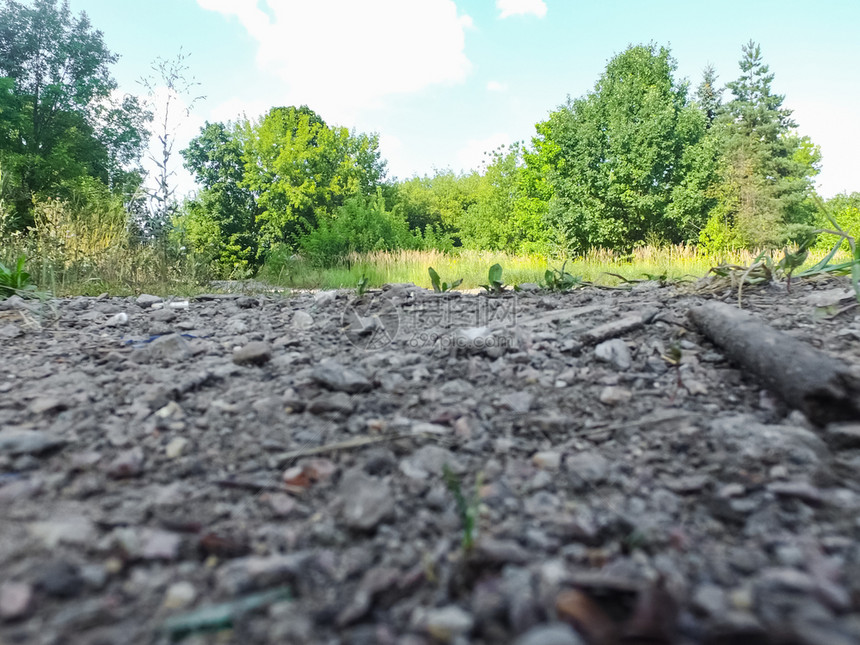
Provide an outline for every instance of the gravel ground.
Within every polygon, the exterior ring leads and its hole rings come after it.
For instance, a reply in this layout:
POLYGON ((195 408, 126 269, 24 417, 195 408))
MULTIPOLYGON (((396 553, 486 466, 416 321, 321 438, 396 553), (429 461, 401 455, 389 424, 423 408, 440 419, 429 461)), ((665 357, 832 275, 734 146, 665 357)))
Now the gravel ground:
MULTIPOLYGON (((391 285, 358 298, 353 291, 265 295, 213 294, 191 299, 80 297, 35 304, 12 297, 0 309, 0 643, 342 643, 347 644, 516 643, 520 645, 747 643, 860 644, 860 423, 816 427, 727 358, 688 322, 687 310, 711 298, 737 303, 737 293, 713 287, 704 293, 645 281, 628 290, 582 289, 567 293, 437 294, 409 285, 391 285)), ((860 371, 860 310, 852 308, 848 282, 832 280, 745 290, 744 309, 860 371)))

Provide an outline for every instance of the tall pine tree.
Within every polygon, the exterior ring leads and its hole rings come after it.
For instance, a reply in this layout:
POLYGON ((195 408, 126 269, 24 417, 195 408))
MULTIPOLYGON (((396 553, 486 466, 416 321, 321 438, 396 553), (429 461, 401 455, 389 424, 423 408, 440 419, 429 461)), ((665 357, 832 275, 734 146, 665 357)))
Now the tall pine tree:
POLYGON ((714 188, 718 203, 702 236, 702 241, 711 247, 730 246, 763 247, 781 243, 812 221, 813 211, 809 198, 812 193, 812 177, 817 174, 820 151, 808 139, 797 134, 791 111, 783 107, 784 96, 773 92, 772 85, 774 75, 763 61, 760 45, 750 40, 743 48, 738 79, 726 85, 734 98, 724 106, 714 124, 721 151, 720 180, 714 188))

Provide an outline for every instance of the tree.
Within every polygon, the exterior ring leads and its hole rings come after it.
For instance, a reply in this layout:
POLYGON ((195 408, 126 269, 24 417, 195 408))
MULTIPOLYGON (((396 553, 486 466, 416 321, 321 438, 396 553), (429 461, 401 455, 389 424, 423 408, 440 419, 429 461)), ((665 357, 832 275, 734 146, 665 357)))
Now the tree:
POLYGON ((195 198, 187 202, 181 215, 174 219, 174 226, 187 234, 189 243, 197 254, 206 256, 217 265, 219 269, 228 273, 237 269, 252 268, 259 265, 257 237, 258 229, 257 217, 260 213, 254 194, 244 185, 245 167, 242 133, 244 126, 207 122, 200 132, 181 153, 185 161, 185 166, 195 177, 202 190, 195 198))
POLYGON ((763 61, 760 46, 751 41, 742 47, 743 54, 739 63, 741 74, 738 79, 727 84, 734 98, 725 105, 712 130, 718 139, 720 148, 719 177, 714 189, 720 200, 700 240, 710 247, 721 246, 721 239, 731 240, 733 244, 751 247, 771 246, 783 243, 794 231, 801 232, 813 224, 815 211, 811 198, 813 191, 812 179, 819 171, 820 151, 809 139, 798 135, 790 110, 783 108, 784 96, 772 92, 774 75, 763 61))
POLYGON ((411 229, 423 233, 426 239, 435 239, 434 247, 445 248, 462 243, 459 233, 461 224, 469 208, 475 204, 477 188, 480 178, 478 173, 458 174, 449 169, 435 170, 434 175, 418 176, 402 181, 397 185, 394 209, 405 218, 411 229))
POLYGON ((243 185, 256 196, 260 211, 258 218, 263 248, 282 243, 294 248, 303 234, 316 228, 319 219, 334 212, 353 196, 373 197, 385 176, 385 166, 378 149, 378 136, 352 133, 344 127, 329 127, 319 115, 306 106, 273 108, 257 124, 246 123, 243 130, 245 171, 243 185))
POLYGON ((725 88, 719 88, 716 83, 717 79, 716 70, 712 64, 708 64, 703 71, 703 77, 701 82, 697 89, 696 98, 707 119, 707 127, 710 128, 719 113, 722 106, 722 95, 725 88))
POLYGON ((632 46, 611 60, 592 93, 580 99, 570 100, 539 127, 533 145, 540 153, 526 162, 538 161, 548 166, 548 178, 553 193, 547 217, 552 225, 575 251, 596 247, 629 248, 654 236, 667 241, 678 242, 695 235, 698 212, 688 213, 676 208, 670 209, 675 188, 683 179, 683 159, 686 149, 701 140, 705 129, 701 111, 687 101, 687 84, 676 82, 673 75, 677 65, 667 49, 651 46, 632 46))
POLYGON ((518 142, 510 146, 502 146, 491 154, 491 161, 475 183, 474 200, 458 223, 459 233, 464 247, 489 250, 502 250, 514 253, 540 253, 549 250, 548 231, 544 217, 543 203, 536 203, 528 193, 530 178, 523 163, 523 148, 518 142))
POLYGON ((32 198, 34 194, 59 195, 73 191, 81 178, 94 177, 120 192, 140 182, 141 173, 135 165, 142 152, 147 115, 133 96, 118 100, 112 96, 117 86, 108 69, 118 58, 105 47, 101 32, 93 28, 85 13, 73 17, 66 0, 34 0, 32 7, 13 0, 5 0, 0 9, 0 158, 10 178, 10 195, 22 227, 31 221, 32 198))

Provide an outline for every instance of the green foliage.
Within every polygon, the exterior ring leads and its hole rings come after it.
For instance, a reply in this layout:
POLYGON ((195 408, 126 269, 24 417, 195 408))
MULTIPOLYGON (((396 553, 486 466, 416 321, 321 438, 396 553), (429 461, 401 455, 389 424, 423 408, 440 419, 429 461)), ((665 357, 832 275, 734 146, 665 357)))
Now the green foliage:
POLYGON ((112 94, 117 86, 108 69, 118 58, 106 48, 101 32, 93 28, 85 14, 73 16, 66 1, 35 0, 31 6, 8 0, 0 8, 0 157, 9 175, 9 197, 18 225, 23 228, 32 224, 32 195, 68 198, 62 187, 85 177, 96 178, 127 198, 141 183, 141 173, 137 164, 146 142, 145 126, 150 116, 132 96, 116 101, 112 94))
POLYGON ((692 157, 684 160, 686 150, 700 141, 705 132, 705 118, 701 110, 688 102, 686 85, 674 80, 676 64, 666 49, 651 45, 631 47, 611 60, 592 93, 580 99, 570 100, 538 128, 538 135, 533 143, 537 153, 526 157, 527 164, 538 164, 533 170, 546 173, 553 192, 548 214, 549 221, 574 251, 597 247, 612 248, 629 248, 644 241, 649 233, 655 233, 671 243, 695 237, 702 215, 696 203, 691 213, 680 202, 671 209, 674 189, 685 181, 683 172, 694 165, 692 157))
POLYGON ((203 187, 196 198, 188 201, 173 222, 174 237, 178 237, 217 274, 227 276, 237 271, 252 271, 258 268, 262 259, 259 254, 257 217, 260 212, 255 195, 243 185, 245 166, 242 135, 243 131, 239 125, 206 124, 182 153, 186 167, 203 187))
POLYGON ((480 180, 477 172, 459 176, 450 170, 436 171, 433 176, 415 177, 399 182, 396 187, 393 209, 405 218, 411 229, 423 231, 429 248, 437 248, 441 250, 462 244, 459 231, 468 211, 476 202, 477 185, 480 180), (428 230, 432 234, 428 240, 428 230), (433 244, 439 240, 442 244, 433 244))
POLYGON ((547 251, 549 247, 548 232, 544 219, 545 203, 538 203, 527 193, 527 183, 531 178, 526 176, 522 147, 516 143, 508 148, 503 145, 489 156, 491 160, 484 173, 474 177, 474 201, 456 222, 463 247, 487 250, 530 253, 547 251))
POLYGON ((416 249, 422 245, 422 240, 410 231, 405 220, 395 212, 387 210, 384 199, 379 195, 371 200, 359 195, 349 199, 331 215, 320 213, 317 219, 318 225, 300 238, 298 244, 302 254, 315 266, 329 267, 345 261, 350 254, 377 251, 390 251, 398 249, 416 249))
POLYGON ((820 205, 816 213, 816 227, 822 231, 813 247, 820 250, 832 248, 834 242, 838 240, 842 249, 847 249, 848 245, 843 233, 856 239, 860 236, 860 192, 844 193, 835 196, 820 205))
POLYGON ((717 87, 717 77, 716 70, 713 65, 709 64, 704 70, 702 80, 696 91, 696 99, 707 120, 707 126, 709 129, 720 112, 722 105, 722 95, 724 88, 717 87))
POLYGON ((448 489, 454 497, 458 513, 462 522, 463 530, 462 544, 464 551, 469 552, 474 546, 477 535, 477 525, 479 502, 479 495, 482 477, 478 474, 475 484, 474 495, 471 500, 467 500, 463 494, 460 479, 453 473, 448 465, 443 464, 443 478, 448 489))
POLYGON ((31 282, 31 276, 25 269, 26 257, 22 255, 18 257, 14 268, 8 268, 2 263, 0 263, 0 297, 5 298, 14 295, 24 295, 35 290, 35 286, 31 282))
POLYGON ((502 281, 503 270, 500 264, 496 263, 489 268, 488 275, 488 284, 482 285, 482 286, 488 293, 495 294, 499 294, 506 290, 502 281))
POLYGON ((776 247, 795 232, 811 226, 815 218, 812 196, 812 179, 819 171, 820 151, 808 138, 797 136, 790 111, 782 107, 784 96, 773 93, 771 86, 774 76, 763 61, 760 47, 752 41, 743 46, 739 78, 727 85, 734 98, 723 107, 710 133, 718 143, 720 155, 716 179, 711 189, 717 200, 709 222, 699 239, 709 249, 725 248, 726 243, 749 247, 776 247))
POLYGON ((362 275, 357 282, 356 287, 356 294, 359 298, 365 295, 370 284, 368 277, 364 275, 362 275))
POLYGON ((566 261, 560 269, 547 269, 544 278, 544 288, 550 291, 557 292, 563 292, 582 285, 584 280, 581 277, 572 275, 565 270, 566 261))
POLYGON ((455 289, 463 282, 462 278, 456 280, 449 285, 447 282, 442 282, 439 275, 432 267, 428 267, 428 272, 434 292, 439 293, 443 293, 455 289))
POLYGON ((311 108, 303 107, 274 108, 256 124, 244 123, 243 128, 245 172, 242 185, 257 196, 260 241, 264 248, 280 242, 296 247, 302 235, 329 224, 322 224, 352 198, 370 198, 376 193, 385 172, 384 163, 379 156, 377 135, 352 134, 345 128, 328 126, 311 108))

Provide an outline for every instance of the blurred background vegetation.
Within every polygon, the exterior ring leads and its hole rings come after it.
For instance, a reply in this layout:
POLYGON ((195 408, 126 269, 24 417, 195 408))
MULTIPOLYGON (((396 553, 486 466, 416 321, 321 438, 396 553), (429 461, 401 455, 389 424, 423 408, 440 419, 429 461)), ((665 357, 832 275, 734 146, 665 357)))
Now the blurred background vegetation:
MULTIPOLYGON (((611 59, 589 94, 568 100, 535 126, 534 138, 490 151, 481 170, 459 175, 447 169, 405 179, 388 178, 377 136, 329 124, 308 106, 274 107, 259 119, 206 124, 180 156, 199 186, 195 194, 177 198, 166 167, 173 148, 169 131, 153 117, 152 97, 118 96, 110 70, 116 58, 85 14, 73 15, 65 1, 37 0, 29 4, 4 0, 0 12, 0 262, 10 265, 23 254, 36 283, 59 294, 191 288, 214 279, 259 277, 290 286, 353 286, 358 275, 377 282, 407 280, 426 284, 428 265, 449 278, 465 277, 464 287, 480 283, 489 263, 502 262, 510 281, 536 281, 550 265, 563 262, 590 280, 609 267, 622 274, 699 275, 718 262, 743 259, 748 251, 802 244, 828 248, 838 239, 820 231, 832 228, 827 213, 853 236, 860 226, 860 193, 841 194, 825 202, 815 195, 814 180, 822 162, 818 146, 800 135, 782 96, 772 92, 773 77, 755 41, 742 46, 737 78, 721 88, 711 67, 694 86, 678 77, 670 49, 652 43, 631 46, 611 59), (140 163, 154 129, 163 142, 154 189, 149 189, 140 163)), ((182 56, 153 67, 170 88, 188 92, 193 85, 182 56)))

